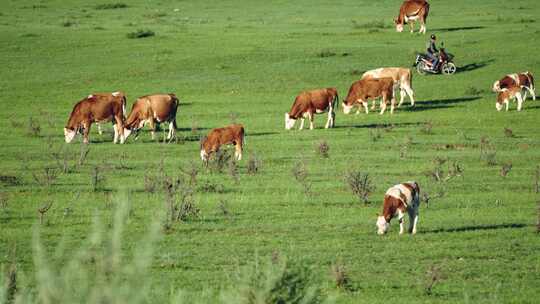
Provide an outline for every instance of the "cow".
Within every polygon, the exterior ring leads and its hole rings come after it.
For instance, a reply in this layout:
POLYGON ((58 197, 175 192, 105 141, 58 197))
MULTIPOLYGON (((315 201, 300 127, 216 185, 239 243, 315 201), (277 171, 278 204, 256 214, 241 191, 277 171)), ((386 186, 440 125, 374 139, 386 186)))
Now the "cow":
MULTIPOLYGON (((407 68, 395 67, 387 67, 367 71, 362 75, 361 79, 368 78, 373 78, 377 79, 389 77, 392 78, 395 83, 399 84, 400 90, 400 101, 398 105, 399 108, 402 104, 407 94, 410 98, 411 106, 414 106, 414 93, 412 87, 412 75, 411 70, 407 68)), ((373 104, 372 110, 374 108, 375 102, 373 104)))
POLYGON ((101 94, 92 94, 83 99, 76 104, 73 109, 64 130, 66 144, 72 142, 76 134, 83 133, 83 143, 89 143, 89 134, 92 123, 112 121, 114 130, 114 137, 113 141, 116 145, 119 139, 123 145, 125 139, 123 134, 124 122, 124 114, 126 102, 126 98, 124 92, 114 92, 110 94, 99 93, 101 94))
POLYGON ((167 140, 171 140, 175 136, 177 127, 176 122, 176 117, 179 101, 175 94, 171 93, 169 94, 160 94, 148 95, 137 98, 125 123, 124 130, 124 135, 126 139, 132 132, 136 132, 136 139, 138 136, 139 130, 146 124, 150 125, 152 141, 155 139, 155 130, 157 124, 167 122, 169 123, 169 131, 167 136, 167 140))
POLYGON ((389 229, 391 219, 397 215, 400 226, 400 234, 404 234, 404 226, 403 219, 406 212, 409 216, 409 233, 416 234, 417 230, 416 228, 418 221, 420 198, 419 200, 420 190, 419 185, 413 181, 406 182, 396 185, 388 189, 384 197, 382 214, 379 215, 377 219, 376 225, 378 229, 378 234, 381 235, 385 234, 389 229))
POLYGON ((301 118, 301 121, 299 129, 302 130, 304 125, 304 121, 307 116, 310 122, 310 130, 314 129, 313 119, 314 121, 314 114, 318 114, 327 112, 328 116, 325 128, 332 128, 335 124, 335 116, 334 109, 336 108, 338 100, 338 93, 336 88, 328 88, 324 89, 320 89, 302 92, 296 97, 289 113, 285 113, 285 129, 288 130, 292 129, 297 119, 301 118))
POLYGON ((409 23, 411 33, 415 32, 414 31, 414 21, 419 20, 421 24, 419 31, 419 33, 426 33, 426 28, 425 23, 428 16, 429 10, 429 2, 422 0, 405 0, 402 4, 397 18, 393 19, 395 23, 397 32, 402 32, 405 24, 409 23))
POLYGON ((219 151, 221 145, 230 144, 235 145, 235 157, 239 162, 242 158, 242 154, 244 139, 244 129, 243 125, 239 124, 233 124, 225 127, 213 129, 207 136, 202 139, 201 144, 200 156, 203 161, 207 162, 211 154, 219 151))
POLYGON ((509 107, 509 102, 514 99, 518 99, 517 100, 518 105, 516 110, 521 111, 523 102, 525 99, 522 95, 521 90, 522 92, 522 87, 515 85, 508 87, 498 92, 497 97, 496 107, 497 111, 501 111, 504 103, 506 106, 506 111, 508 111, 509 107))
MULTIPOLYGON (((344 114, 349 114, 356 104, 360 104, 364 106, 366 114, 369 114, 368 103, 370 99, 374 100, 381 97, 382 99, 380 103, 381 113, 380 111, 381 116, 385 111, 388 100, 390 99, 391 107, 390 113, 393 114, 395 103, 394 90, 395 86, 394 79, 388 77, 377 79, 369 78, 364 78, 353 83, 350 88, 347 96, 342 105, 344 114)), ((360 106, 355 114, 359 114, 360 110, 360 106)))
POLYGON ((536 101, 536 95, 534 89, 534 80, 533 75, 527 71, 522 73, 509 74, 498 80, 493 84, 492 90, 497 93, 515 86, 517 86, 525 90, 523 97, 524 101, 527 97, 527 91, 532 95, 532 99, 536 101))

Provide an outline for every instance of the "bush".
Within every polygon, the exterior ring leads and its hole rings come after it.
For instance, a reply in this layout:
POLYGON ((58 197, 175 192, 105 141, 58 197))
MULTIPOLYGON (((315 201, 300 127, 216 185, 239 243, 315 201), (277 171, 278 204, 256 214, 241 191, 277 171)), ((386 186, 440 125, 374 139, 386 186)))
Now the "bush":
POLYGON ((94 7, 97 11, 98 10, 114 9, 127 8, 128 6, 128 5, 124 3, 109 3, 107 4, 103 4, 97 5, 94 7))
POLYGON ((144 38, 149 37, 155 36, 155 34, 153 31, 149 30, 144 30, 140 29, 134 32, 131 32, 127 34, 127 38, 132 39, 144 38))
POLYGON ((369 203, 369 196, 375 189, 372 181, 368 173, 364 173, 360 171, 354 171, 354 170, 346 173, 345 177, 345 181, 355 196, 357 196, 358 200, 366 205, 369 203))

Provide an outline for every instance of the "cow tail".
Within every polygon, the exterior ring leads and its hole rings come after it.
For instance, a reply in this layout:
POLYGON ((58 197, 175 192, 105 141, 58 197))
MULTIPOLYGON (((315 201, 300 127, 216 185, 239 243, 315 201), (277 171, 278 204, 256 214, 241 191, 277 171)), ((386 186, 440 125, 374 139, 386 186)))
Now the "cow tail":
POLYGON ((179 100, 174 93, 170 93, 169 95, 174 103, 174 108, 172 114, 171 112, 171 117, 173 124, 174 129, 177 130, 176 119, 177 111, 179 104, 179 100))
POLYGON ((430 7, 429 3, 425 2, 424 9, 425 14, 424 15, 424 24, 427 20, 427 19, 429 12, 430 7))
POLYGON ((334 97, 333 102, 332 100, 333 104, 333 108, 336 110, 338 109, 339 103, 339 97, 337 91, 336 94, 334 97))

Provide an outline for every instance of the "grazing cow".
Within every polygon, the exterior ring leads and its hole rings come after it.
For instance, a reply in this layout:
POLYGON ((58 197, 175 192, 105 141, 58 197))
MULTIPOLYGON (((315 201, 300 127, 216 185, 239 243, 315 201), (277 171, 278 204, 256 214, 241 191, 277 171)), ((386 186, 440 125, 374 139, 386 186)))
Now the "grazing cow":
POLYGON ((527 97, 527 91, 532 95, 532 99, 536 101, 536 95, 534 89, 534 80, 533 75, 527 71, 522 73, 512 74, 507 75, 493 84, 493 91, 497 93, 508 89, 516 86, 526 90, 523 96, 524 101, 527 97))
MULTIPOLYGON (((377 79, 389 77, 392 78, 395 83, 399 84, 400 90, 400 101, 398 105, 399 108, 402 104, 407 94, 410 98, 411 106, 414 106, 414 93, 412 87, 412 74, 409 68, 390 67, 380 68, 372 70, 366 72, 362 75, 362 79, 367 78, 373 78, 377 79)), ((374 102, 372 109, 374 109, 374 102)))
POLYGON ((235 156, 237 160, 241 160, 244 140, 244 129, 243 125, 239 124, 233 124, 222 128, 218 128, 214 129, 202 140, 201 147, 200 155, 202 160, 206 162, 209 158, 210 154, 219 151, 221 145, 230 144, 235 145, 235 156))
POLYGON ((516 85, 514 85, 506 88, 498 92, 497 96, 496 109, 501 112, 504 103, 506 106, 506 111, 508 111, 509 107, 509 102, 514 99, 518 99, 517 100, 518 105, 516 110, 521 111, 524 98, 521 93, 522 89, 522 88, 516 85))
POLYGON ((109 94, 92 94, 77 103, 74 107, 66 126, 64 130, 65 139, 66 143, 70 143, 74 139, 75 135, 82 132, 83 136, 83 143, 89 143, 89 134, 92 123, 101 122, 112 121, 115 133, 113 142, 117 143, 120 138, 120 143, 124 143, 123 127, 124 123, 124 111, 126 102, 126 98, 124 92, 116 92, 109 94))
POLYGON ((325 128, 330 128, 334 127, 335 121, 335 115, 334 110, 337 105, 338 99, 338 91, 334 88, 327 88, 325 89, 320 89, 301 92, 296 98, 289 113, 285 113, 285 128, 288 130, 292 129, 297 119, 301 118, 301 123, 299 129, 303 129, 305 117, 307 117, 310 122, 310 130, 314 129, 313 119, 314 121, 314 114, 318 114, 328 112, 328 117, 325 128))
POLYGON ((126 121, 124 129, 124 135, 126 139, 134 131, 137 139, 139 130, 144 127, 145 124, 149 124, 151 129, 151 136, 153 141, 155 138, 156 123, 169 122, 169 131, 167 136, 167 140, 172 139, 175 135, 177 126, 176 125, 176 115, 179 102, 178 98, 174 94, 158 94, 143 96, 138 98, 133 105, 130 113, 126 121))
POLYGON ((389 228, 391 219, 397 215, 400 226, 400 234, 404 234, 404 227, 403 218, 406 211, 409 216, 409 233, 416 234, 416 227, 418 220, 418 211, 420 202, 419 197, 420 192, 419 185, 413 181, 406 182, 396 185, 388 189, 384 197, 383 207, 383 211, 381 215, 379 215, 376 223, 379 235, 385 234, 389 228))
MULTIPOLYGON (((358 103, 364 106, 366 114, 369 114, 368 103, 370 99, 374 100, 380 97, 383 97, 380 103, 381 113, 380 111, 381 116, 385 111, 388 100, 390 98, 391 106, 390 114, 393 114, 395 104, 394 89, 395 84, 392 78, 386 78, 377 79, 365 78, 353 83, 350 88, 347 96, 343 103, 342 102, 344 114, 349 114, 353 107, 358 103)), ((358 107, 356 114, 359 114, 360 110, 360 105, 358 107)))
POLYGON ((419 31, 419 33, 426 33, 426 28, 425 23, 428 16, 429 10, 429 2, 422 0, 405 0, 401 6, 398 17, 394 19, 396 26, 397 32, 402 32, 405 24, 409 23, 411 33, 415 32, 414 31, 414 21, 419 20, 421 24, 419 31))

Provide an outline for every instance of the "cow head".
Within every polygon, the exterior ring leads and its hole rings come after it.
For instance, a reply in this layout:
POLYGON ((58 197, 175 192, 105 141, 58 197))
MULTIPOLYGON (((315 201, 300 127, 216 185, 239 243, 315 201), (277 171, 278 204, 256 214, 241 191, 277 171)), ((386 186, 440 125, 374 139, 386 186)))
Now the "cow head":
POLYGON ((497 111, 501 111, 503 107, 503 104, 498 102, 496 102, 496 105, 495 103, 497 111))
POLYGON ((493 92, 497 92, 501 91, 500 84, 501 83, 497 80, 498 81, 494 82, 492 89, 493 92))
POLYGON ((396 18, 395 17, 394 22, 396 26, 396 31, 398 32, 402 32, 404 28, 404 24, 397 19, 399 18, 396 18))
POLYGON ((385 234, 388 230, 390 225, 382 215, 379 215, 377 220, 376 225, 378 229, 377 233, 380 235, 381 235, 385 234))
POLYGON ((350 114, 351 110, 352 110, 354 105, 352 104, 349 105, 345 100, 342 103, 343 113, 346 114, 350 114))
POLYGON ((285 113, 285 129, 288 130, 292 129, 293 128, 296 121, 296 119, 294 119, 290 118, 289 113, 285 113))
POLYGON ((206 137, 201 138, 200 143, 200 156, 202 161, 203 161, 206 165, 209 159, 210 150, 208 146, 207 148, 207 139, 209 139, 205 136, 206 137))
POLYGON ((65 127, 64 129, 65 141, 67 143, 71 143, 75 137, 77 133, 76 129, 70 128, 65 127))

